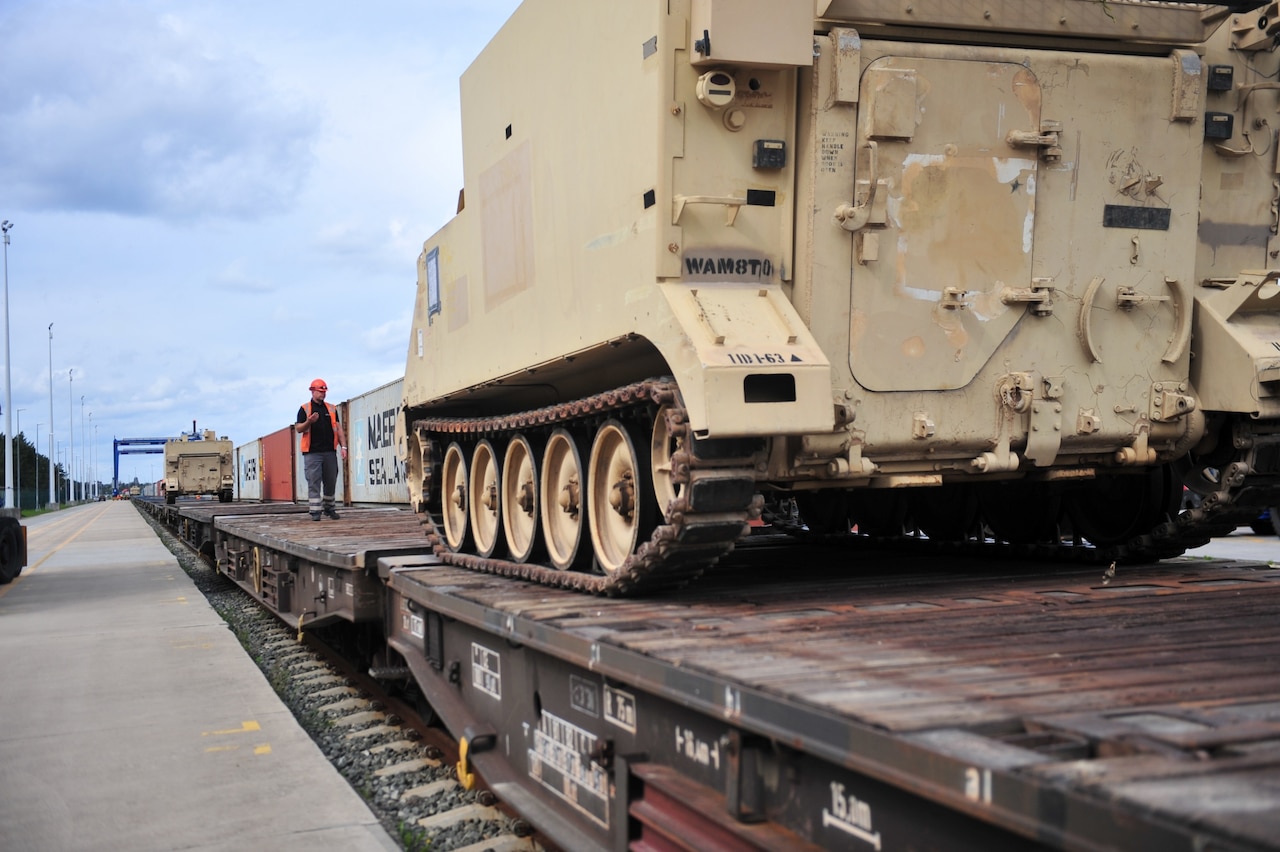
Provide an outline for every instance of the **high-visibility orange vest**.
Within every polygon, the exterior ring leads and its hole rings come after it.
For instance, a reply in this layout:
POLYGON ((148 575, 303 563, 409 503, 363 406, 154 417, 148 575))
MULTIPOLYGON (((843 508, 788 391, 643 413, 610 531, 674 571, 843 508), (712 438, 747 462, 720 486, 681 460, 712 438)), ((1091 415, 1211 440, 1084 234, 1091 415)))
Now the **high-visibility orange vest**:
MULTIPOLYGON (((330 417, 332 426, 332 430, 335 452, 338 445, 339 435, 338 422, 335 405, 324 402, 330 417)), ((301 447, 301 452, 306 453, 310 451, 311 430, 309 429, 301 433, 300 445, 301 447)), ((306 404, 310 406, 313 414, 314 412, 314 400, 306 404)))

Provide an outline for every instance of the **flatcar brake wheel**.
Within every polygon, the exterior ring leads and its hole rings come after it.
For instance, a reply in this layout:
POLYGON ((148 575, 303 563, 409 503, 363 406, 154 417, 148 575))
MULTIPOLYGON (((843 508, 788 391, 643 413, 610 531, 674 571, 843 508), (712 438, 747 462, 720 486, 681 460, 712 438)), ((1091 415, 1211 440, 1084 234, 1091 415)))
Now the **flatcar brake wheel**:
POLYGON ((453 442, 448 446, 442 466, 441 478, 442 502, 442 518, 446 545, 453 553, 462 550, 468 533, 468 484, 467 463, 465 454, 459 443, 453 442))
POLYGON ((544 450, 538 499, 542 507, 541 522, 549 563, 558 570, 568 570, 581 566, 585 561, 587 547, 583 546, 587 509, 583 492, 586 477, 577 445, 572 435, 564 429, 556 429, 551 435, 544 450))
POLYGON ((501 500, 503 526, 510 558, 517 562, 526 562, 530 557, 537 539, 540 512, 538 466, 532 447, 524 435, 516 435, 509 444, 504 457, 501 500))

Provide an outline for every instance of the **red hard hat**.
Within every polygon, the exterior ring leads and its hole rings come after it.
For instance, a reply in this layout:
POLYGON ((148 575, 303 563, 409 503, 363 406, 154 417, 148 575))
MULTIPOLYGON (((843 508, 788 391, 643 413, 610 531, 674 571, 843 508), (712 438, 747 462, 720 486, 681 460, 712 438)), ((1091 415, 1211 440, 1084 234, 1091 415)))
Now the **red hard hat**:
POLYGON ((321 389, 322 390, 327 390, 327 383, 322 379, 318 378, 313 380, 309 388, 311 390, 321 389))

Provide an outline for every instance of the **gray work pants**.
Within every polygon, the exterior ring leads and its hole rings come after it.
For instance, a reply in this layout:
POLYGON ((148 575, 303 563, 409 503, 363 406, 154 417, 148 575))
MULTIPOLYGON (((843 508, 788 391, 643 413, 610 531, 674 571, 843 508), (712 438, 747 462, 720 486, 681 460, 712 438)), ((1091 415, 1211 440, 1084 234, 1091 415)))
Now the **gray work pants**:
POLYGON ((335 491, 338 472, 337 451, 303 453, 304 471, 308 489, 308 508, 311 513, 318 513, 326 509, 335 509, 335 491))

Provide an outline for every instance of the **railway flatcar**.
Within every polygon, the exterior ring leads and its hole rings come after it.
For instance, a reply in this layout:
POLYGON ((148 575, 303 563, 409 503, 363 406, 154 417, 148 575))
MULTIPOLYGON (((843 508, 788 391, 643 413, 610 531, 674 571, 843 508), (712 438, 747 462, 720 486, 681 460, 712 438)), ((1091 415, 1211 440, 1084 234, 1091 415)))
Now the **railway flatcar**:
POLYGON ((456 217, 424 243, 406 367, 401 431, 412 502, 449 563, 611 594, 681 584, 727 552, 766 507, 796 506, 807 530, 1010 543, 1108 562, 1165 558, 1251 519, 1280 496, 1280 310, 1275 178, 1276 20, 1260 3, 1204 4, 1074 0, 998 7, 976 2, 665 0, 616 4, 526 0, 461 78, 464 190, 456 217), (1205 496, 1196 509, 1178 514, 1183 481, 1205 496))

